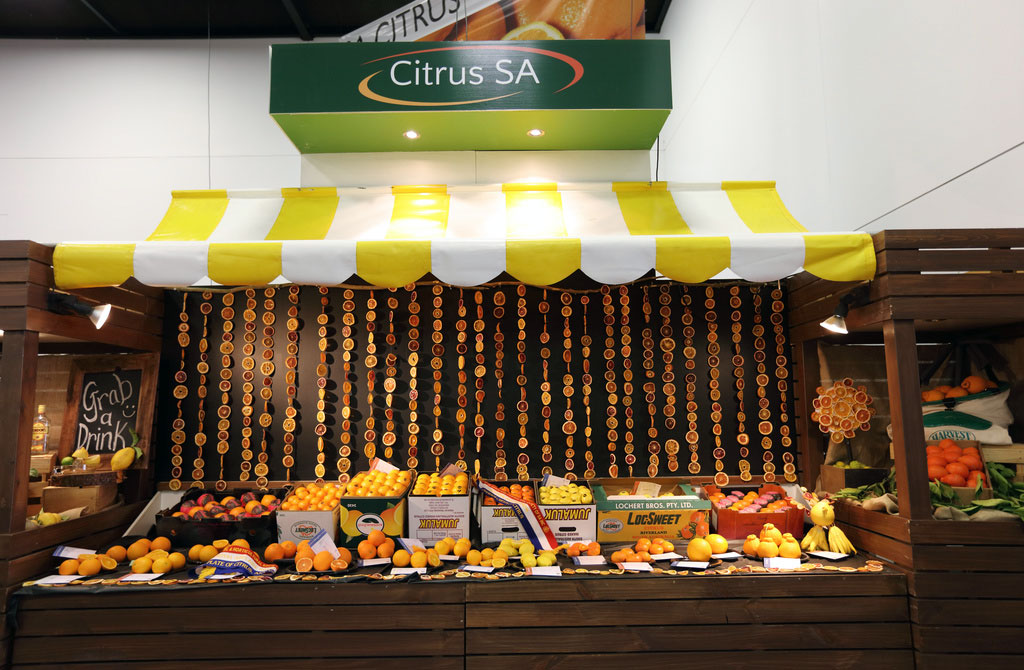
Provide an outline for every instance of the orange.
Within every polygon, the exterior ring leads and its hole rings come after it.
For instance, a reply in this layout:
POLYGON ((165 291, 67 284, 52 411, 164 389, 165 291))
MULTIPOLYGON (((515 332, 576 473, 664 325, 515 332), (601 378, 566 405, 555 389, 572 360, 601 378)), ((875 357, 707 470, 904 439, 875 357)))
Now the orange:
POLYGON ((183 553, 177 552, 169 554, 168 559, 170 562, 173 570, 180 570, 185 566, 186 562, 186 558, 183 553))
POLYGON ((960 385, 962 389, 966 390, 968 394, 979 393, 987 388, 986 380, 978 376, 973 375, 966 377, 960 385))
POLYGON ((330 569, 330 565, 333 560, 333 557, 331 553, 327 551, 321 551, 314 556, 313 565, 314 570, 321 572, 327 571, 330 569))
POLYGON ((58 571, 59 575, 72 575, 79 574, 79 569, 80 565, 78 560, 74 559, 67 559, 60 564, 58 571))
POLYGON ((150 573, 153 562, 150 559, 143 557, 133 560, 131 567, 131 572, 137 574, 150 573))
POLYGON ((482 559, 482 553, 478 550, 473 549, 468 551, 466 555, 466 560, 469 565, 479 565, 482 559))
POLYGON ((676 551, 675 550, 674 544, 666 540, 667 541, 663 541, 662 546, 666 553, 672 552, 676 551))
POLYGON ((162 550, 169 551, 171 548, 171 544, 170 540, 166 537, 160 536, 153 540, 150 546, 150 550, 162 550))
MULTIPOLYGON (((439 567, 441 564, 441 560, 439 555, 436 551, 432 549, 427 549, 426 554, 427 561, 431 567, 439 567)), ((503 565, 507 559, 496 559, 502 561, 503 565)), ((495 566, 498 567, 503 567, 501 566, 495 566)))
POLYGON ((426 552, 418 551, 411 555, 410 562, 411 567, 418 568, 426 567, 428 559, 426 552))
POLYGON ((930 390, 922 393, 922 402, 931 402, 940 401, 947 397, 946 394, 941 391, 937 390, 930 390))
POLYGON ((503 558, 499 558, 495 557, 497 558, 493 558, 491 563, 492 567, 500 569, 500 568, 504 568, 507 564, 507 560, 503 558))
POLYGON ((264 559, 268 561, 273 561, 282 560, 284 557, 284 550, 280 543, 273 543, 268 545, 264 552, 264 559))
POLYGON ((382 558, 390 558, 393 554, 395 550, 395 543, 393 539, 388 538, 377 547, 377 557, 382 558))
POLYGON ((940 479, 948 474, 945 466, 934 465, 929 461, 928 468, 928 479, 931 480, 940 479))
POLYGON ((374 529, 368 534, 367 539, 374 547, 378 547, 385 542, 387 538, 385 534, 380 530, 374 529))
POLYGON ((109 548, 105 553, 116 561, 121 562, 125 560, 127 556, 127 552, 124 546, 116 545, 109 548))
POLYGON ((337 547, 339 554, 339 558, 345 561, 350 564, 352 563, 352 554, 348 548, 342 547, 337 547))
POLYGON ((104 554, 105 555, 100 555, 98 559, 103 570, 108 571, 113 570, 117 568, 117 561, 114 559, 104 554))
POLYGON ((213 559, 219 552, 217 548, 211 545, 204 545, 200 551, 199 556, 199 561, 204 563, 208 561, 213 559))
POLYGON ((948 474, 940 479, 940 481, 954 487, 962 487, 966 486, 966 478, 958 474, 948 474))
POLYGON ((136 541, 136 542, 144 546, 147 553, 152 549, 151 542, 148 538, 142 538, 136 541))
POLYGON ((407 567, 410 562, 411 556, 408 551, 401 549, 393 553, 392 560, 393 565, 397 567, 407 567))
POLYGON ((363 540, 358 544, 357 551, 358 555, 363 559, 377 558, 377 546, 368 540, 363 540))
MULTIPOLYGON (((569 39, 610 39, 629 36, 629 29, 639 24, 645 4, 631 0, 516 0, 513 7, 514 11, 513 18, 520 26, 537 21, 542 21, 552 25, 569 39)), ((529 39, 545 39, 538 37, 532 37, 529 39)))
POLYGON ((337 559, 333 559, 330 564, 330 569, 335 572, 339 572, 343 571, 349 567, 349 562, 343 559, 339 558, 337 559))
POLYGON ((687 556, 692 561, 709 561, 713 552, 712 547, 708 540, 698 537, 689 541, 687 548, 687 556))
POLYGON ((982 470, 982 461, 975 455, 966 453, 959 458, 958 461, 968 467, 969 470, 982 470))
POLYGON ((221 550, 225 548, 229 545, 229 541, 225 539, 217 539, 212 542, 212 546, 217 549, 221 550))
POLYGON ((300 558, 314 558, 316 553, 310 548, 307 545, 306 547, 302 547, 296 552, 295 559, 297 560, 300 558))
POLYGON ((966 464, 956 461, 951 463, 946 466, 946 470, 948 474, 956 474, 965 478, 969 475, 970 469, 966 464))
POLYGON ((153 561, 151 566, 151 570, 153 573, 160 574, 166 573, 172 571, 172 562, 167 558, 160 558, 153 561))
POLYGON ((652 558, 651 554, 647 551, 641 551, 636 553, 636 560, 643 562, 651 562, 652 558))
POLYGON ((295 563, 295 568, 297 572, 308 572, 312 570, 313 566, 313 559, 307 556, 303 556, 301 557, 297 557, 295 563))
POLYGON ((297 550, 295 543, 289 540, 287 540, 283 542, 282 541, 281 545, 285 558, 293 558, 297 550))
POLYGON ((757 556, 757 553, 760 542, 759 538, 755 535, 750 534, 745 540, 743 546, 743 553, 748 556, 751 557, 757 556))
POLYGON ((610 559, 612 563, 619 563, 627 561, 627 554, 622 550, 618 550, 611 553, 610 559))
POLYGON ((143 544, 141 540, 130 545, 126 551, 126 557, 130 560, 134 560, 143 556, 149 551, 148 544, 143 544))
POLYGON ((945 394, 944 398, 948 399, 952 398, 964 397, 970 394, 965 388, 961 387, 957 387, 952 389, 945 394))
POLYGON ((197 544, 192 546, 189 550, 188 555, 188 559, 192 561, 200 561, 200 553, 203 549, 203 545, 197 544))
POLYGON ((241 547, 247 549, 251 548, 249 543, 247 540, 239 538, 231 542, 231 546, 236 546, 241 547))
POLYGON ((721 534, 711 534, 706 538, 711 547, 713 554, 720 554, 728 552, 729 549, 727 540, 721 534))
POLYGON ((779 545, 772 541, 766 539, 759 542, 757 552, 758 557, 763 558, 769 558, 779 556, 779 545))
POLYGON ((600 555, 601 551, 601 547, 599 543, 595 542, 592 542, 587 545, 586 552, 588 556, 596 556, 600 555))
MULTIPOLYGON (((951 448, 958 447, 957 443, 953 440, 949 438, 945 438, 938 442, 937 447, 938 450, 941 451, 951 448)), ((925 449, 931 448, 931 445, 925 449)))
POLYGON ((452 553, 460 557, 465 557, 471 549, 471 544, 468 538, 460 538, 455 544, 452 550, 452 553))

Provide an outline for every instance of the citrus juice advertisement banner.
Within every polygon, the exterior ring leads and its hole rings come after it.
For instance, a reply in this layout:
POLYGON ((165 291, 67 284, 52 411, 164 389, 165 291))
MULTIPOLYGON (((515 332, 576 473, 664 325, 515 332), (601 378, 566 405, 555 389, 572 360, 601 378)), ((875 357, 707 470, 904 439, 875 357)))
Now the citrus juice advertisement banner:
POLYGON ((368 42, 538 40, 585 39, 641 39, 645 37, 644 0, 416 0, 343 37, 341 41, 368 42))

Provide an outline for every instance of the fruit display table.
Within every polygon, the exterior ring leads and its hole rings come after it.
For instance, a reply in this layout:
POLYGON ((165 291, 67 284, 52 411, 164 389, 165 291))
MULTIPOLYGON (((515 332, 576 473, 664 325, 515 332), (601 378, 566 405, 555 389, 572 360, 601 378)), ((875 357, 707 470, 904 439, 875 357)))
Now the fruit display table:
MULTIPOLYGON (((632 578, 547 579, 495 581, 478 578, 411 583, 281 583, 181 589, 112 588, 102 593, 75 593, 57 588, 46 594, 19 597, 12 668, 172 668, 210 660, 221 669, 264 667, 313 668, 328 664, 349 668, 427 667, 456 668, 620 667, 637 661, 659 663, 683 658, 727 667, 741 662, 764 667, 843 668, 869 662, 875 668, 912 668, 913 662, 905 576, 894 570, 870 573, 815 570, 804 574, 746 574, 632 578)), ((864 566, 864 559, 853 558, 849 565, 864 566)))

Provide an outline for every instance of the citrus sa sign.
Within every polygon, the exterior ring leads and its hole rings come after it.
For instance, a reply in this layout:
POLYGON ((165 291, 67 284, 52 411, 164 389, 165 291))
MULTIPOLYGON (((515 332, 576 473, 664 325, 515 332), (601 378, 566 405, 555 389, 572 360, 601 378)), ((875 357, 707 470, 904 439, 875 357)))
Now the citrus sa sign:
POLYGON ((629 148, 648 148, 657 134, 671 106, 667 42, 655 41, 591 41, 297 44, 272 46, 270 113, 302 152, 339 151, 470 149, 500 148, 602 148, 598 146, 567 146, 586 143, 577 124, 589 117, 593 144, 600 135, 629 121, 627 129, 613 134, 612 143, 634 143, 629 148), (539 139, 519 132, 523 123, 547 126, 539 139), (422 141, 413 146, 400 141, 406 130, 414 130, 422 141), (517 118, 507 138, 502 126, 517 118), (456 112, 490 112, 483 115, 452 115, 456 112))
POLYGON ((360 81, 358 89, 360 94, 370 99, 396 106, 451 107, 490 103, 524 94, 543 95, 546 88, 552 88, 551 93, 561 92, 579 83, 585 74, 585 67, 578 59, 549 49, 527 46, 509 46, 497 44, 447 46, 415 50, 376 59, 366 64, 379 63, 389 66, 377 70, 360 81), (542 82, 540 72, 544 74, 547 84, 542 82), (381 87, 392 96, 380 92, 381 87), (405 89, 405 93, 394 89, 405 89))

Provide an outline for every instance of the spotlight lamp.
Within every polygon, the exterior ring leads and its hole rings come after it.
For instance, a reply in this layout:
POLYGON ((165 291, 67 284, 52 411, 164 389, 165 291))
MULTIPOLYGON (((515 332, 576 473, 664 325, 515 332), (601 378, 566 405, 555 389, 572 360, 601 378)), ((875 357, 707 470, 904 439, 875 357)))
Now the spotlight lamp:
POLYGON ((820 323, 821 327, 831 332, 844 335, 848 333, 848 328, 846 323, 846 319, 851 305, 863 302, 867 296, 867 285, 865 284, 844 295, 839 301, 832 315, 820 323))
POLYGON ((51 290, 47 297, 47 309, 55 314, 85 316, 92 322, 96 329, 101 329, 109 317, 112 306, 110 304, 92 305, 69 294, 61 293, 51 290))

